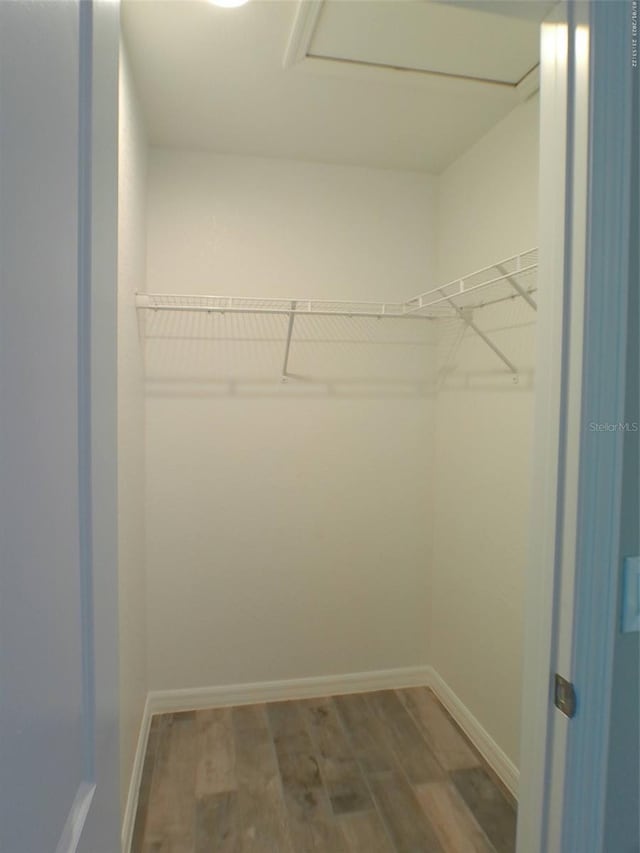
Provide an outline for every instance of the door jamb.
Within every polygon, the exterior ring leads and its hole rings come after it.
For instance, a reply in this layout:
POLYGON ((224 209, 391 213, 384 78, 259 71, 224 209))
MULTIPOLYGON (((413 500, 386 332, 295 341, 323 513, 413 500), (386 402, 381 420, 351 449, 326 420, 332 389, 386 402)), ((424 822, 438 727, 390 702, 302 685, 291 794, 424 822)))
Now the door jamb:
POLYGON ((544 26, 542 40, 540 277, 545 282, 546 298, 540 299, 536 423, 536 456, 531 531, 531 557, 527 588, 518 853, 559 853, 570 850, 601 853, 603 841, 609 718, 617 600, 623 431, 600 433, 589 428, 592 423, 623 423, 629 248, 630 244, 628 190, 631 90, 630 23, 627 3, 584 3, 568 0, 544 26), (552 683, 556 670, 576 684, 579 709, 571 722, 553 706, 552 683))

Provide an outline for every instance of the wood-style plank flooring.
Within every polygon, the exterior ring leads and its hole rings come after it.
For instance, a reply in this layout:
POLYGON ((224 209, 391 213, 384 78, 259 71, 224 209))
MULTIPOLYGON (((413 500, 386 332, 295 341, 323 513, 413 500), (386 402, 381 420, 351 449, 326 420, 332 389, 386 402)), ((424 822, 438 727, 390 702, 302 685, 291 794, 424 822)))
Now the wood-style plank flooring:
POLYGON ((516 810, 481 759, 429 689, 416 688, 154 716, 145 759, 131 853, 513 853, 515 847, 516 810))

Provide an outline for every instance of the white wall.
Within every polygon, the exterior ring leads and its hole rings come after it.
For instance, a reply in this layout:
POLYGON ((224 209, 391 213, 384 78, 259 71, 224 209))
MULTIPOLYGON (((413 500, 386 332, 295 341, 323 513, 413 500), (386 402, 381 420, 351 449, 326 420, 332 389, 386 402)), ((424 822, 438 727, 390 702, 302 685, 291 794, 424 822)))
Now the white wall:
MULTIPOLYGON (((468 336, 455 353, 453 372, 435 400, 432 393, 433 343, 430 328, 363 320, 297 320, 290 369, 298 377, 285 385, 277 381, 284 351, 286 319, 161 313, 145 315, 149 688, 167 689, 341 673, 431 663, 510 757, 517 763, 521 663, 522 601, 529 499, 534 315, 526 306, 509 304, 484 311, 482 321, 521 369, 521 382, 515 386, 490 351, 468 336)), ((404 298, 440 282, 537 245, 538 98, 518 108, 437 179, 415 174, 152 149, 149 167, 147 291, 351 299, 404 298)))
POLYGON ((538 209, 538 126, 539 96, 534 97, 516 108, 443 173, 438 180, 437 245, 439 281, 447 281, 537 245, 538 209))
MULTIPOLYGON (((147 475, 148 650, 151 689, 191 687, 354 672, 427 663, 426 626, 428 583, 433 402, 425 388, 430 369, 428 324, 354 319, 298 320, 289 369, 303 378, 283 384, 278 380, 283 355, 286 319, 157 313, 146 316, 147 400, 146 429, 147 475)), ((433 274, 433 179, 413 174, 153 149, 149 160, 148 291, 297 296, 349 299, 404 298, 424 288, 433 274)))
POLYGON ((121 803, 124 807, 147 688, 146 665, 146 620, 144 515, 144 375, 143 352, 139 337, 134 295, 137 290, 144 289, 146 260, 146 137, 125 49, 121 47, 120 73, 118 272, 118 538, 120 634, 121 754, 121 803))
MULTIPOLYGON (((438 395, 435 452, 436 463, 430 659, 439 673, 516 765, 518 757, 522 646, 523 581, 526 562, 532 438, 534 312, 520 301, 478 311, 476 318, 523 372, 516 386, 497 359, 483 343, 469 332, 453 359, 455 370, 438 395)), ((450 280, 537 245, 538 97, 517 108, 439 177, 437 231, 439 280, 450 280)))

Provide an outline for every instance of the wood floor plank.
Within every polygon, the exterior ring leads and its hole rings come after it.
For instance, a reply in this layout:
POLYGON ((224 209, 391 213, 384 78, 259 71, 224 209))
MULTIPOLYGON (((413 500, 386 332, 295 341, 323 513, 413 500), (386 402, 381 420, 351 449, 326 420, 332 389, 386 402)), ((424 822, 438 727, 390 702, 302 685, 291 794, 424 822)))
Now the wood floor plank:
POLYGON ((232 708, 232 721, 234 733, 250 730, 258 729, 267 731, 271 735, 266 715, 266 705, 262 703, 238 706, 232 708))
MULTIPOLYGON (((296 853, 348 853, 348 849, 340 826, 327 817, 321 819, 317 817, 312 820, 307 819, 291 821, 289 828, 296 853)), ((289 801, 288 795, 284 798, 289 801)))
POLYGON ((373 803, 361 771, 332 701, 328 698, 306 700, 299 704, 319 762, 320 772, 334 815, 374 809, 373 803))
POLYGON ((294 701, 269 704, 267 711, 274 743, 281 777, 284 785, 294 784, 304 789, 321 788, 322 784, 318 763, 310 736, 305 727, 298 704, 294 701))
POLYGON ((433 781, 443 781, 446 775, 412 718, 394 691, 379 691, 367 695, 368 702, 383 724, 383 735, 399 760, 411 784, 421 784, 433 781))
POLYGON ((396 758, 389 748, 385 746, 383 728, 377 716, 372 713, 366 699, 366 694, 354 694, 333 697, 334 704, 348 736, 354 753, 365 774, 387 773, 396 770, 398 766, 396 758))
POLYGON ((161 841, 153 841, 145 842, 143 849, 143 853, 193 853, 193 845, 180 842, 181 841, 171 841, 166 839, 161 841))
POLYGON ((164 852, 165 848, 152 846, 164 844, 170 853, 192 853, 194 842, 195 804, 195 786, 197 759, 194 715, 169 715, 159 736, 152 782, 145 835, 145 845, 151 845, 150 849, 164 852))
POLYGON ((411 689, 204 711, 160 715, 152 719, 142 778, 131 853, 515 853, 516 810, 430 691, 411 689))
POLYGON ((237 821, 242 853, 294 853, 288 831, 286 811, 283 799, 278 766, 264 706, 251 706, 244 708, 234 708, 232 714, 232 722, 236 761, 235 771, 238 786, 237 809, 237 821))
POLYGON ((395 846, 397 853, 445 853, 434 830, 416 797, 413 789, 399 773, 375 775, 368 780, 380 815, 395 846))
POLYGON ((284 800, 287 811, 289 833, 295 853, 348 853, 345 839, 340 826, 332 815, 327 794, 323 788, 306 788, 288 783, 284 788, 284 800))
POLYGON ((174 722, 178 722, 193 721, 196 719, 197 711, 193 710, 185 710, 181 711, 177 711, 172 713, 172 718, 174 722))
POLYGON ((376 811, 345 815, 341 818, 340 823, 350 853, 395 853, 395 849, 376 811))
POLYGON ((460 796, 452 783, 430 783, 416 788, 416 796, 435 830, 442 845, 445 853, 495 853, 493 847, 460 796))
POLYGON ((465 803, 495 848, 498 853, 513 853, 515 849, 516 829, 516 811, 508 801, 498 786, 482 767, 452 771, 450 776, 465 803))
POLYGON ((237 792, 232 791, 202 796, 197 800, 195 814, 195 834, 194 853, 241 853, 241 844, 239 834, 237 800, 237 792))
POLYGON ((434 754, 446 771, 480 766, 481 761, 478 756, 467 742, 464 736, 457 728, 434 694, 427 688, 419 687, 396 691, 400 699, 413 718, 434 754))
POLYGON ((159 845, 164 840, 168 841, 168 837, 163 840, 164 818, 163 820, 164 805, 170 797, 171 779, 170 753, 172 726, 172 714, 166 714, 157 718, 159 727, 158 738, 156 745, 156 755, 151 783, 149 803, 144 838, 144 851, 152 850, 151 844, 156 845, 158 850, 162 849, 159 845))
POLYGON ((154 717, 150 726, 139 790, 137 807, 131 845, 131 853, 142 853, 153 776, 160 732, 159 717, 154 717))
POLYGON ((197 799, 215 794, 236 790, 234 737, 232 728, 230 707, 198 711, 195 718, 198 758, 195 790, 197 799))
POLYGON ((331 812, 328 797, 320 774, 319 765, 310 736, 306 729, 298 702, 282 702, 269 705, 267 711, 279 768, 288 820, 288 828, 294 850, 298 853, 346 853, 346 843, 341 830, 331 812))

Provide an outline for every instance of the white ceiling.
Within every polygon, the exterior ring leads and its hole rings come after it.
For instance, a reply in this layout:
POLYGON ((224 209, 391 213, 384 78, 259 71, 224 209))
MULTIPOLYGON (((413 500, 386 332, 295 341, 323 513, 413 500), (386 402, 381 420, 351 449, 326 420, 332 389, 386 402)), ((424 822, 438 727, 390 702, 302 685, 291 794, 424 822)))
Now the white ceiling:
POLYGON ((553 4, 542 0, 473 0, 437 2, 425 0, 327 0, 305 5, 308 36, 297 44, 303 60, 285 68, 283 61, 298 9, 296 0, 256 0, 239 9, 221 9, 204 0, 124 0, 122 12, 125 36, 152 144, 212 150, 216 152, 290 158, 439 173, 519 102, 518 82, 538 63, 539 21, 553 4))

